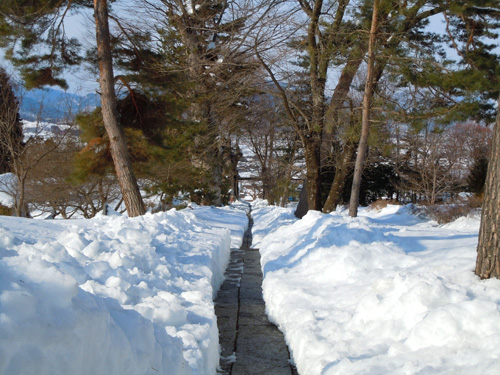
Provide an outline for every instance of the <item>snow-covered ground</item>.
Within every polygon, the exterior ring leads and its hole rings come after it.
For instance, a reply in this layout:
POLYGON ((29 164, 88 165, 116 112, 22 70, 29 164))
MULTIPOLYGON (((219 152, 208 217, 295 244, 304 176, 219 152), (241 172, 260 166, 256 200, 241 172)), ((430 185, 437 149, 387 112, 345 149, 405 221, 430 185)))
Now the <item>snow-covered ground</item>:
MULTIPOLYGON (((166 374, 215 375, 219 350, 213 298, 222 281, 230 250, 240 246, 247 221, 242 204, 240 209, 200 207, 133 218, 122 216, 99 216, 89 220, 34 220, 0 216, 0 375, 26 374, 96 374, 117 375, 166 374)), ((253 247, 260 248, 264 275, 263 290, 269 316, 284 333, 300 375, 363 374, 500 374, 500 280, 478 280, 473 273, 479 218, 465 218, 442 226, 413 216, 405 206, 389 206, 380 211, 361 210, 358 219, 349 218, 343 210, 327 215, 312 211, 299 221, 294 218, 291 209, 254 204, 253 247)))
POLYGON ((221 284, 231 247, 239 247, 247 224, 245 212, 240 209, 196 207, 133 218, 121 216, 101 216, 88 220, 34 220, 0 216, 0 374, 74 375, 103 374, 109 375, 176 374, 206 375, 215 373, 219 358, 218 333, 214 312, 213 297, 221 284))
POLYGON ((292 210, 273 207, 254 208, 253 247, 260 249, 264 276, 263 289, 268 315, 284 333, 300 375, 361 374, 500 374, 500 279, 481 281, 474 274, 479 218, 462 218, 453 223, 441 226, 412 216, 405 206, 389 206, 380 211, 362 210, 359 218, 351 219, 342 211, 326 215, 312 211, 299 221, 293 218, 292 210))

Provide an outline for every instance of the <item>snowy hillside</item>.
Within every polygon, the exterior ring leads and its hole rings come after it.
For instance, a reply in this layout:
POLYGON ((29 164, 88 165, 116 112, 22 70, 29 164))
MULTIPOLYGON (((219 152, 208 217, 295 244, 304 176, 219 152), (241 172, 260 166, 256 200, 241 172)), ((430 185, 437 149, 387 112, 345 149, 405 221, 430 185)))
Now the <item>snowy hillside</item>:
POLYGON ((23 130, 24 140, 27 141, 31 137, 46 139, 55 138, 59 137, 63 135, 74 135, 78 134, 78 130, 76 127, 72 127, 68 125, 60 124, 55 124, 47 122, 27 121, 23 120, 23 130))
POLYGON ((90 111, 100 105, 100 99, 98 94, 94 93, 83 95, 67 92, 52 88, 46 88, 42 89, 36 89, 18 93, 20 99, 20 112, 22 119, 30 121, 35 121, 41 116, 45 119, 54 122, 67 121, 68 114, 74 115, 79 112, 84 111, 90 111))
POLYGON ((361 216, 353 220, 344 211, 325 215, 311 210, 300 222, 294 219, 290 210, 273 207, 262 207, 254 211, 253 246, 260 248, 264 278, 263 286, 268 315, 284 333, 300 375, 367 374, 500 374, 500 356, 500 280, 481 281, 474 274, 479 218, 462 218, 451 224, 439 226, 434 222, 418 219, 402 206, 389 206, 381 211, 361 210, 361 216))
POLYGON ((43 375, 64 374, 80 375, 97 374, 115 375, 168 374, 214 374, 219 358, 218 333, 212 298, 222 282, 231 247, 239 247, 247 224, 245 211, 227 208, 196 207, 180 211, 172 211, 130 219, 122 216, 99 217, 89 220, 33 220, 0 216, 0 375, 31 374, 43 375))

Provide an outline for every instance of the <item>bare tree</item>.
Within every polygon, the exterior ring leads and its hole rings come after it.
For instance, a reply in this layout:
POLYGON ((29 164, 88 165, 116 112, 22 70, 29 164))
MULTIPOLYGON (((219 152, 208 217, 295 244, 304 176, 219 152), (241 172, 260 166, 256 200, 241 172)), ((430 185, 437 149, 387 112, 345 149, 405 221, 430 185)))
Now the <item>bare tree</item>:
POLYGON ((9 186, 0 187, 13 197, 15 215, 25 217, 30 215, 28 205, 34 196, 33 189, 37 189, 32 184, 34 175, 46 159, 60 147, 69 131, 69 127, 55 138, 49 142, 45 139, 43 133, 50 133, 50 126, 39 121, 34 126, 34 134, 21 143, 19 141, 19 135, 13 129, 13 123, 4 120, 0 120, 0 144, 8 153, 10 170, 16 178, 10 182, 9 186))
POLYGON ((239 142, 246 146, 255 157, 254 163, 257 163, 259 167, 254 178, 261 182, 261 192, 260 197, 267 200, 271 204, 285 204, 288 199, 293 178, 298 174, 297 168, 299 141, 296 136, 283 113, 275 108, 274 99, 271 95, 266 94, 256 97, 252 102, 251 110, 242 125, 242 135, 239 142))
POLYGON ((11 180, 8 186, 3 187, 4 191, 12 196, 14 201, 14 208, 16 216, 28 216, 29 214, 25 200, 25 187, 29 172, 40 161, 36 159, 35 163, 27 162, 27 152, 33 141, 23 142, 22 125, 19 116, 19 103, 17 99, 14 95, 12 84, 6 72, 2 69, 0 73, 0 148, 2 156, 2 164, 6 164, 7 168, 16 176, 16 180, 11 180))

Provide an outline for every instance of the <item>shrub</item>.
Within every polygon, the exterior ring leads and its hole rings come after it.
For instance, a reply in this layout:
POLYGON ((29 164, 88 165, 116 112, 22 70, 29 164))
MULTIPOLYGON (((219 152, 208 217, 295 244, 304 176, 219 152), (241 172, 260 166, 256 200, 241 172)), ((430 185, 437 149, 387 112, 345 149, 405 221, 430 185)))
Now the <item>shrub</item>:
POLYGON ((0 215, 5 216, 11 216, 12 214, 12 209, 4 205, 0 204, 0 215))
POLYGON ((443 224, 451 222, 461 217, 465 217, 470 215, 478 211, 482 204, 482 197, 474 196, 465 199, 459 200, 451 204, 433 205, 429 205, 425 207, 426 216, 432 219, 437 221, 439 224, 443 224))

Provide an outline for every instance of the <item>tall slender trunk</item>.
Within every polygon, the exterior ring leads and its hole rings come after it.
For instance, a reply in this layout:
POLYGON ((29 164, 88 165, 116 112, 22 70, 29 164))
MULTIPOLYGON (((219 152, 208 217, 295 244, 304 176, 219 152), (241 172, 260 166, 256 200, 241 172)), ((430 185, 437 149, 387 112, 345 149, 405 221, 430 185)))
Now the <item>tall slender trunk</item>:
POLYGON ((308 29, 308 43, 310 62, 310 67, 309 76, 311 88, 312 113, 310 123, 306 132, 302 138, 304 144, 307 174, 308 209, 321 211, 321 141, 324 124, 325 112, 325 89, 328 64, 328 58, 321 50, 321 46, 318 44, 317 35, 319 28, 323 0, 318 0, 314 3, 314 7, 308 29))
MULTIPOLYGON (((492 143, 485 188, 480 227, 475 274, 484 279, 493 277, 500 278, 500 185, 500 106, 498 111, 496 124, 492 143)), ((500 105, 500 96, 497 103, 500 105)))
POLYGON ((343 69, 327 109, 326 110, 328 115, 325 121, 325 125, 323 129, 322 140, 321 157, 322 163, 333 157, 331 150, 335 137, 337 136, 336 129, 340 126, 339 121, 339 116, 340 112, 344 106, 344 103, 349 93, 353 81, 367 51, 367 43, 363 42, 358 45, 351 53, 346 64, 343 69))
POLYGON ((368 146, 368 136, 370 133, 370 107, 372 103, 373 90, 375 82, 374 83, 375 60, 375 39, 377 30, 378 8, 378 0, 373 1, 372 24, 370 30, 370 41, 368 44, 368 70, 366 76, 365 93, 363 97, 363 117, 361 121, 361 136, 358 147, 358 153, 356 157, 356 164, 354 168, 354 175, 352 183, 351 195, 351 199, 349 203, 349 216, 354 217, 358 216, 359 197, 359 193, 361 186, 361 178, 366 157, 366 153, 368 146))
POLYGON ((124 131, 118 121, 118 114, 116 106, 116 98, 114 86, 114 77, 113 70, 108 19, 107 0, 94 0, 94 10, 96 26, 96 38, 98 50, 98 56, 100 76, 101 102, 103 120, 110 142, 110 148, 118 180, 127 211, 130 217, 138 216, 145 213, 145 209, 135 175, 133 171, 131 161, 127 147, 124 131))
POLYGON ((370 110, 372 99, 374 86, 375 56, 375 49, 378 13, 378 0, 375 0, 373 5, 372 22, 370 31, 370 35, 368 51, 368 67, 363 102, 362 127, 360 140, 357 154, 349 207, 349 215, 356 218, 359 204, 359 196, 363 169, 366 156, 370 123, 370 110))

